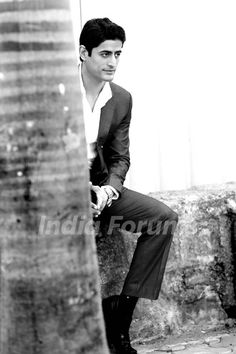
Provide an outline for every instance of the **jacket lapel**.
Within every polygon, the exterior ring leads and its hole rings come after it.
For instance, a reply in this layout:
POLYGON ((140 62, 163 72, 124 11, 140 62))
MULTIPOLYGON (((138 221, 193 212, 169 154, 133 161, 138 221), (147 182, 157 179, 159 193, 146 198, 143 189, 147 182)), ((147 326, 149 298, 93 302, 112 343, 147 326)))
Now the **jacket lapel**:
POLYGON ((114 102, 113 97, 112 97, 101 110, 100 122, 99 124, 98 137, 97 141, 98 145, 103 145, 103 144, 105 141, 109 131, 114 113, 114 102))

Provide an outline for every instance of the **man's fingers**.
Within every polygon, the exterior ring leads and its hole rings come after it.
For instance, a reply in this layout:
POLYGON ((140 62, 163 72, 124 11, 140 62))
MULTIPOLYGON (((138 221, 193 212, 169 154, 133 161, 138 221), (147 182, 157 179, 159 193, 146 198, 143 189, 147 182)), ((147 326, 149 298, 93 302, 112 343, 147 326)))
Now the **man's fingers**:
POLYGON ((96 198, 97 200, 96 204, 94 203, 91 204, 92 208, 96 209, 94 210, 99 210, 101 212, 103 210, 107 203, 108 197, 106 192, 98 186, 90 184, 90 187, 92 191, 96 194, 96 198))
POLYGON ((100 209, 99 211, 97 205, 91 202, 92 213, 94 217, 96 217, 100 215, 101 214, 100 209))
POLYGON ((106 205, 108 197, 106 193, 102 190, 100 189, 99 193, 97 195, 97 206, 100 211, 102 211, 106 205))
POLYGON ((90 187, 92 191, 93 190, 95 193, 99 192, 100 188, 99 186, 93 185, 91 183, 90 187))
POLYGON ((100 194, 98 192, 97 197, 97 209, 101 210, 102 203, 102 199, 100 194))
POLYGON ((98 209, 97 205, 95 203, 91 202, 91 207, 94 209, 98 209))

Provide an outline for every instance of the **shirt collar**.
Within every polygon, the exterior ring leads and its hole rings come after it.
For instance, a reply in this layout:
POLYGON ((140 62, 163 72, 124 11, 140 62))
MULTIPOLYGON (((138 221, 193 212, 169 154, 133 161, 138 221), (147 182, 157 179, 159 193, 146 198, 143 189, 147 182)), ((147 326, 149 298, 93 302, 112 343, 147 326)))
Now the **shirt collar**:
MULTIPOLYGON (((105 104, 109 101, 112 96, 112 93, 110 85, 108 82, 105 82, 105 84, 100 92, 95 105, 96 108, 100 109, 105 106, 105 104)), ((82 64, 80 64, 79 67, 79 75, 81 91, 83 98, 87 100, 86 95, 86 91, 83 83, 82 76, 82 64)))

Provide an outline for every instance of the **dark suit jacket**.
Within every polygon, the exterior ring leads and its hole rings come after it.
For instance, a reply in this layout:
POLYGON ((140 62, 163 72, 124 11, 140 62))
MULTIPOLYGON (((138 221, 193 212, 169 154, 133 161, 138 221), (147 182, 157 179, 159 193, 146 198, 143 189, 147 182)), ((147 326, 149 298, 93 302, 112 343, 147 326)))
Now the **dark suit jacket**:
POLYGON ((130 165, 129 144, 129 129, 131 117, 132 102, 132 98, 129 92, 114 83, 110 83, 112 93, 112 97, 101 110, 100 122, 97 142, 96 147, 97 151, 97 155, 92 165, 90 172, 90 179, 93 184, 98 185, 112 185, 120 194, 125 177, 130 165))

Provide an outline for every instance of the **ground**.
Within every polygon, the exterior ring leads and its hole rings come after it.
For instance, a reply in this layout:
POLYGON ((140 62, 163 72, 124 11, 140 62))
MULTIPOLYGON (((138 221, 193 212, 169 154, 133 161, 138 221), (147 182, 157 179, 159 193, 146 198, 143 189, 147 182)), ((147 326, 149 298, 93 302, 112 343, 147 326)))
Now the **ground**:
POLYGON ((137 340, 132 343, 134 347, 138 350, 138 354, 165 354, 169 353, 184 354, 221 354, 236 353, 236 323, 232 322, 227 326, 215 328, 202 329, 196 326, 195 330, 183 333, 180 335, 172 335, 165 338, 160 338, 156 337, 150 338, 144 341, 137 340))

